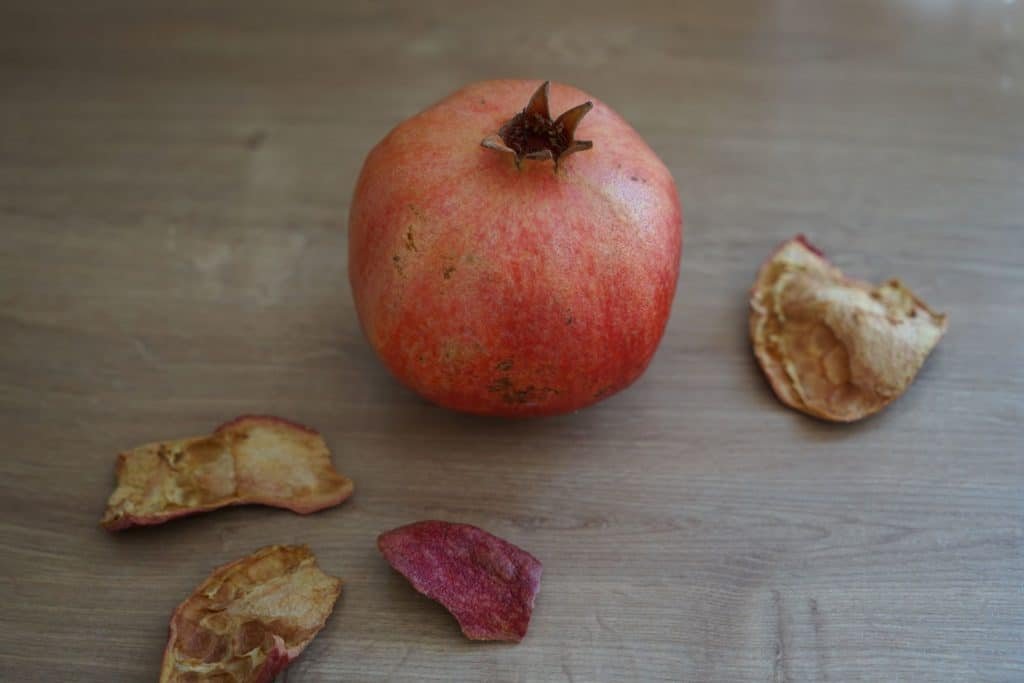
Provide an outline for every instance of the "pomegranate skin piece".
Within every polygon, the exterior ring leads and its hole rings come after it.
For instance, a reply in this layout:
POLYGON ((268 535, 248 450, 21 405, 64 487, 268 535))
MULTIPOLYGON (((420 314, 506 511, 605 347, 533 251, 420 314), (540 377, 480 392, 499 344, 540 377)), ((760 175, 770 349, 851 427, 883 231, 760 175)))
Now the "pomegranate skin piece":
POLYGON ((663 335, 674 296, 682 247, 682 214, 672 174, 631 126, 604 104, 571 86, 514 80, 473 83, 399 125, 369 152, 356 186, 349 217, 349 278, 360 323, 371 345, 393 375, 424 398, 448 408, 485 415, 528 416, 559 414, 587 406, 626 388, 645 371, 663 335), (567 113, 555 121, 546 115, 550 111, 567 113))

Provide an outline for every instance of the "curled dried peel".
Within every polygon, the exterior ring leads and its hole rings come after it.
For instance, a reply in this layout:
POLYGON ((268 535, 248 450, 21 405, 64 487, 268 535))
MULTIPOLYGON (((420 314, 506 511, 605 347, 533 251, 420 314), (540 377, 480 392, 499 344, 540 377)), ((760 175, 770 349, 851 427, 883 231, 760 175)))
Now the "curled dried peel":
POLYGON ((750 333, 756 356, 778 398, 790 407, 827 420, 850 422, 872 415, 903 394, 947 328, 946 316, 934 312, 896 279, 877 287, 845 276, 801 236, 782 244, 761 268, 751 293, 750 333))
POLYGON ((170 633, 161 670, 160 683, 196 683, 200 682, 237 683, 268 683, 301 653, 323 627, 341 591, 342 581, 319 570, 314 554, 305 546, 269 546, 241 559, 218 568, 175 610, 170 623, 170 633))
POLYGON ((405 576, 417 591, 442 604, 457 620, 465 636, 474 640, 520 641, 526 635, 542 573, 542 564, 528 552, 479 528, 469 525, 430 520, 418 522, 381 534, 378 539, 378 548, 392 567, 405 576))
POLYGON ((233 505, 253 503, 285 508, 304 515, 340 503, 352 494, 353 482, 334 470, 326 444, 318 432, 276 417, 262 416, 243 416, 221 426, 212 435, 150 444, 119 454, 116 468, 117 486, 109 499, 101 525, 112 531, 134 526, 159 524, 175 518, 233 505))

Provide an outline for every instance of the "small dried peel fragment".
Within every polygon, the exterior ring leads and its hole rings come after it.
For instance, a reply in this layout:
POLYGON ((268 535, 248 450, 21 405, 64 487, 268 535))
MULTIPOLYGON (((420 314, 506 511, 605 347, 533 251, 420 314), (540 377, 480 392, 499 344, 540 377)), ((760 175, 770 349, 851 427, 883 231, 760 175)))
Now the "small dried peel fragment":
POLYGON ((342 581, 319 570, 314 554, 305 546, 267 546, 248 556, 216 569, 173 613, 161 671, 160 683, 192 683, 216 681, 222 683, 268 683, 301 653, 323 627, 341 591, 342 581))
POLYGON ((228 506, 253 503, 286 508, 303 515, 339 504, 352 494, 353 482, 334 470, 324 439, 314 430, 271 416, 243 416, 225 424, 208 436, 148 444, 119 454, 116 467, 117 486, 108 501, 101 525, 112 531, 134 526, 159 524, 175 518, 228 506))
POLYGON ((542 564, 528 552, 477 527, 440 521, 421 521, 383 533, 378 537, 378 548, 393 568, 406 577, 417 591, 442 604, 457 620, 465 636, 474 640, 520 641, 526 634, 539 586, 542 570, 542 564))
POLYGON ((754 352, 776 395, 786 405, 820 418, 841 422, 851 422, 875 413, 903 394, 947 328, 947 316, 933 312, 897 279, 877 287, 846 276, 800 235, 782 244, 762 266, 751 293, 749 325, 754 352))

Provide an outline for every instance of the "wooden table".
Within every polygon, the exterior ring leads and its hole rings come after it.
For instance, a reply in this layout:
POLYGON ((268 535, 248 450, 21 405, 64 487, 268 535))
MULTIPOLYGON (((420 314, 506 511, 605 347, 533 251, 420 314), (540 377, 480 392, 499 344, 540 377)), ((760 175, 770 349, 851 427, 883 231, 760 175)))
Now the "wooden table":
POLYGON ((479 3, 219 2, 7 2, 0 7, 0 471, 0 679, 7 681, 154 681, 171 611, 213 567, 269 543, 307 542, 347 588, 327 627, 284 677, 287 681, 1024 681, 1024 309, 1024 11, 1016 2, 591 2, 589 11, 547 1, 486 9, 479 3), (650 370, 633 388, 581 413, 552 419, 512 422, 462 417, 425 404, 388 377, 360 334, 346 282, 346 207, 363 156, 391 126, 465 82, 504 75, 572 82, 616 107, 648 140, 676 175, 687 218, 682 275, 670 327, 650 370), (779 405, 749 353, 745 297, 757 266, 779 240, 806 232, 852 274, 876 280, 897 275, 951 319, 950 331, 906 396, 875 418, 850 426, 823 425, 779 405), (237 508, 117 536, 98 529, 117 450, 155 439, 204 433, 228 417, 247 412, 277 413, 320 428, 358 491, 344 506, 307 518, 265 508, 237 508), (377 555, 378 532, 423 517, 476 523, 535 552, 546 568, 529 636, 518 647, 469 643, 443 609, 418 595, 377 555))

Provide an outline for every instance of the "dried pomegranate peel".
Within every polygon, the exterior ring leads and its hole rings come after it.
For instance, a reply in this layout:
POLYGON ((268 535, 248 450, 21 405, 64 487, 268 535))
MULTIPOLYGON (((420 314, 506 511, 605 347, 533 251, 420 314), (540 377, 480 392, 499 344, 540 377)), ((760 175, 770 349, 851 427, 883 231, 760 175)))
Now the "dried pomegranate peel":
POLYGON ((904 393, 947 328, 947 316, 935 313, 897 279, 877 287, 845 276, 801 235, 781 244, 761 268, 751 292, 749 328, 755 355, 779 400, 792 408, 826 420, 852 422, 877 412, 904 393))
POLYGON ((215 681, 226 683, 269 683, 301 653, 323 627, 341 592, 342 581, 321 571, 314 555, 307 546, 270 546, 215 570, 173 613, 161 671, 160 683, 184 683, 215 681))
POLYGON ((440 521, 421 521, 383 533, 378 537, 378 548, 392 567, 404 576, 417 591, 442 604, 457 620, 465 636, 473 640, 519 641, 526 635, 542 573, 542 564, 528 552, 477 527, 440 521))
POLYGON ((313 430, 276 417, 264 416, 243 416, 225 424, 208 436, 152 443, 119 454, 116 467, 117 486, 108 501, 101 525, 112 531, 138 526, 159 524, 175 518, 233 505, 260 504, 289 509, 302 515, 339 504, 352 494, 353 482, 334 470, 326 444, 320 434, 313 430))

